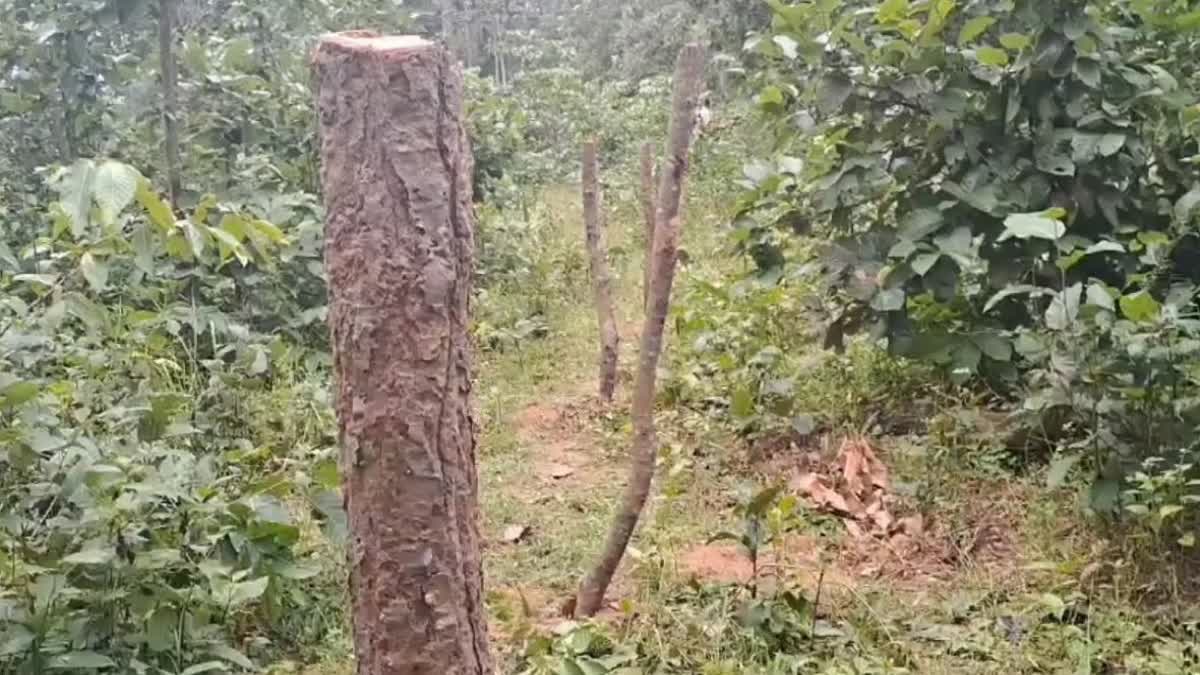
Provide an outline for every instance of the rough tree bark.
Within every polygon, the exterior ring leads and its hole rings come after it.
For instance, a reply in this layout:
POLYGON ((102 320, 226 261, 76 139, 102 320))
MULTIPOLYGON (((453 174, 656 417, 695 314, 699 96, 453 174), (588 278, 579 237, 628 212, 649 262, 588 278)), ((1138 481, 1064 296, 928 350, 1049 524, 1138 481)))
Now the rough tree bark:
POLYGON ((159 6, 158 29, 161 87, 162 87, 162 113, 164 129, 165 160, 170 202, 175 208, 179 208, 179 199, 182 188, 178 124, 177 75, 177 65, 173 54, 175 7, 175 0, 160 0, 159 6))
POLYGON ((675 71, 672 110, 667 152, 658 193, 650 298, 642 334, 632 407, 633 440, 631 450, 631 469, 627 486, 597 564, 581 585, 576 600, 576 615, 591 616, 599 610, 608 586, 620 563, 649 494, 652 482, 657 450, 654 410, 656 394, 656 374, 675 271, 680 224, 679 210, 689 164, 689 143, 696 105, 703 85, 704 49, 693 42, 680 51, 675 71))
POLYGON ((326 256, 344 497, 351 535, 349 555, 357 670, 360 675, 477 675, 493 672, 486 640, 478 520, 475 427, 470 399, 472 367, 468 331, 473 245, 471 157, 462 117, 462 73, 442 46, 414 37, 380 37, 367 31, 325 36, 314 53, 326 220, 326 256))
POLYGON ((643 308, 648 310, 651 279, 651 268, 653 260, 653 250, 656 227, 655 223, 656 200, 655 177, 658 170, 655 165, 654 148, 654 143, 646 140, 641 149, 641 186, 640 197, 644 220, 645 250, 643 277, 643 308))
POLYGON ((583 211, 587 250, 601 340, 601 350, 599 364, 599 397, 607 404, 612 401, 616 385, 619 353, 619 339, 611 293, 611 274, 608 263, 600 196, 597 144, 596 140, 588 140, 583 145, 582 187, 583 211))

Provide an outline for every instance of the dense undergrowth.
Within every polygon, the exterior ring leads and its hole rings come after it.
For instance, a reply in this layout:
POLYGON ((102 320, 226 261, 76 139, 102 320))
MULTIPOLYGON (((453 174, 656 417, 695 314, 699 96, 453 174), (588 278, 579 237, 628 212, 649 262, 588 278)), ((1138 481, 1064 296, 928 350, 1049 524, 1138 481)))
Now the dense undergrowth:
MULTIPOLYGON (((689 30, 732 48, 754 27, 747 54, 713 59, 716 120, 696 144, 681 269, 662 374, 660 483, 608 610, 595 624, 564 622, 557 606, 575 587, 622 481, 629 420, 623 405, 601 410, 588 396, 596 344, 574 177, 579 140, 597 135, 626 363, 632 363, 640 322, 641 236, 636 158, 642 140, 662 137, 668 86, 642 44, 618 56, 602 35, 642 35, 646 16, 685 21, 688 3, 639 4, 626 15, 513 12, 510 29, 531 40, 521 51, 482 30, 495 52, 467 76, 478 216, 475 314, 489 613, 503 673, 1139 673, 1171 675, 1200 672, 1195 549, 1200 473, 1194 438, 1198 379, 1194 281, 1197 131, 1194 12, 1142 2, 1059 3, 1042 15, 1034 3, 769 3, 774 22, 734 3, 712 3, 689 30), (794 479, 829 461, 843 437, 872 439, 891 472, 887 506, 908 529, 858 538, 837 511, 805 500, 794 479)), ((184 183, 177 205, 165 195, 153 10, 144 3, 5 2, 0 53, 15 64, 0 75, 4 154, 0 177, 0 673, 82 670, 129 673, 349 672, 351 663, 325 311, 320 207, 303 45, 323 30, 368 23, 394 30, 430 30, 427 16, 382 11, 377 3, 181 3, 178 48, 184 183)))

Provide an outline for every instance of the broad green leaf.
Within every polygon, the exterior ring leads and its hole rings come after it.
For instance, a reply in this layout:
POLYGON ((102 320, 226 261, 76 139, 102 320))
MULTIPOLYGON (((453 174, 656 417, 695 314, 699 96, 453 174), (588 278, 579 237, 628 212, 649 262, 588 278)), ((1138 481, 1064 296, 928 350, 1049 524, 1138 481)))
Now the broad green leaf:
POLYGON ((159 230, 163 234, 170 234, 175 228, 175 218, 171 208, 152 187, 148 180, 142 180, 139 185, 136 196, 138 201, 146 211, 151 221, 159 230))
POLYGON ((997 241, 1003 241, 1013 238, 1025 239, 1036 238, 1054 241, 1062 237, 1066 232, 1066 227, 1062 222, 1039 213, 1022 213, 1009 215, 1004 222, 1005 230, 997 241))
POLYGON ((584 675, 607 675, 611 672, 607 667, 588 656, 580 656, 575 662, 584 675))
POLYGON ((329 489, 334 489, 340 486, 341 481, 339 469, 336 461, 331 459, 320 461, 313 469, 313 478, 323 487, 329 489))
POLYGON ((776 110, 782 107, 785 101, 784 95, 782 91, 779 87, 772 85, 768 85, 759 92, 758 99, 759 106, 766 110, 776 110))
POLYGON ((1093 89, 1099 89, 1102 81, 1102 76, 1100 66, 1098 62, 1088 59, 1078 59, 1075 64, 1075 74, 1083 84, 1093 89))
POLYGON ((888 258, 907 258, 918 250, 916 244, 912 241, 906 239, 902 239, 891 248, 888 253, 888 258))
POLYGON ((236 71, 248 72, 254 65, 252 57, 254 50, 254 43, 248 37, 240 36, 225 42, 224 47, 223 62, 226 67, 236 71))
POLYGON ((1096 243, 1088 247, 1084 252, 1086 255, 1090 255, 1107 252, 1123 253, 1127 252, 1125 246, 1116 241, 1105 240, 1096 243))
POLYGON ((999 48, 989 46, 981 47, 976 50, 976 57, 979 62, 985 65, 995 67, 1004 67, 1008 65, 1009 61, 1008 53, 1004 50, 999 48))
POLYGON ((777 35, 772 38, 774 43, 778 46, 786 58, 790 60, 795 60, 798 55, 797 49, 799 45, 796 40, 786 35, 777 35))
POLYGON ((193 222, 203 225, 207 224, 210 211, 217 206, 218 201, 215 195, 211 194, 206 194, 198 203, 195 208, 193 214, 193 222))
POLYGON ((0 409, 12 409, 34 399, 38 394, 40 390, 38 386, 32 382, 18 381, 10 384, 0 389, 0 409))
POLYGON ((1062 487, 1070 471, 1078 464, 1082 457, 1080 454, 1069 454, 1063 453, 1054 457, 1050 464, 1046 479, 1046 484, 1049 489, 1056 489, 1062 487))
POLYGON ((1100 140, 1098 149, 1101 156, 1105 157, 1109 157, 1117 153, 1124 145, 1127 138, 1125 134, 1117 133, 1105 133, 1100 140))
POLYGON ((1044 147, 1035 153, 1036 164, 1040 170, 1052 175, 1061 176, 1074 176, 1076 172, 1076 166, 1071 158, 1048 147, 1044 147))
POLYGON ((971 230, 965 226, 959 226, 949 233, 935 237, 934 243, 943 254, 965 258, 972 256, 972 246, 973 236, 971 230))
POLYGON ((978 371, 978 367, 982 357, 982 352, 973 342, 965 341, 960 341, 953 349, 951 353, 951 368, 950 377, 951 381, 958 385, 962 385, 969 381, 978 371))
POLYGON ((106 289, 108 277, 108 268, 106 263, 96 258, 90 252, 85 254, 81 257, 80 264, 80 270, 87 282, 94 292, 99 293, 106 289))
POLYGON ((568 657, 562 657, 560 661, 555 675, 587 675, 578 664, 574 658, 568 657))
POLYGON ((274 571, 277 576, 284 578, 294 580, 303 580, 312 578, 316 576, 320 573, 321 569, 319 565, 314 563, 292 562, 277 567, 274 571))
POLYGON ((209 661, 190 666, 181 672, 180 675, 200 675, 204 673, 227 669, 227 664, 222 661, 209 661))
POLYGON ((233 585, 229 598, 231 606, 239 606, 258 599, 265 593, 270 581, 269 577, 264 576, 247 582, 240 582, 233 585))
POLYGON ((944 221, 943 213, 935 209, 924 208, 911 211, 901 217, 899 225, 899 237, 909 241, 919 241, 940 228, 944 221))
POLYGON ((1052 330, 1066 330, 1078 317, 1082 292, 1082 284, 1077 283, 1056 294, 1047 309, 1045 315, 1046 326, 1052 330))
POLYGON ((978 333, 971 336, 971 340, 979 349, 982 353, 990 359, 1001 362, 1010 362, 1013 350, 1012 343, 1007 339, 1000 335, 993 333, 978 333))
POLYGON ((965 23, 959 33, 958 38, 958 43, 959 47, 968 45, 988 30, 997 21, 993 17, 987 16, 978 16, 972 18, 965 23))
POLYGON ((152 613, 146 623, 146 639, 147 645, 153 652, 164 652, 175 648, 177 643, 177 632, 179 628, 179 617, 177 612, 167 607, 160 607, 152 613))
POLYGON ((910 264, 914 272, 920 276, 926 275, 933 266, 937 263, 941 256, 941 253, 925 253, 916 256, 910 264))
POLYGON ((250 221, 250 225, 256 233, 264 237, 273 244, 280 245, 287 245, 288 239, 280 229, 271 223, 260 219, 255 219, 250 221))
POLYGON ((1011 51, 1020 51, 1028 47, 1031 43, 1031 39, 1028 35, 1019 33, 1005 33, 998 38, 1002 46, 1011 51))
POLYGON ((1071 136, 1072 155, 1073 161, 1077 163, 1084 163, 1092 160, 1100 153, 1100 145, 1104 136, 1098 133, 1082 132, 1076 132, 1071 136))
POLYGON ((244 265, 249 262, 249 257, 244 247, 235 237, 223 229, 204 226, 198 226, 203 228, 211 236, 217 241, 220 256, 223 261, 228 259, 230 255, 235 256, 239 262, 244 265))
POLYGON ((95 652, 83 651, 75 651, 57 655, 50 659, 49 666, 51 670, 92 670, 115 667, 116 663, 111 658, 95 652))
POLYGON ((876 8, 876 20, 882 23, 893 23, 908 18, 909 6, 910 8, 909 0, 885 0, 876 8))
POLYGON ((839 111, 852 92, 853 86, 849 80, 842 76, 828 75, 821 79, 818 103, 822 111, 828 113, 834 113, 839 111))
POLYGON ((989 185, 968 190, 952 181, 944 181, 942 185, 942 189, 972 207, 988 214, 996 215, 1000 203, 996 186, 989 185))
POLYGON ((112 562, 115 558, 115 550, 108 548, 88 548, 62 558, 62 562, 67 564, 82 565, 104 565, 112 562))
POLYGON ((154 260, 154 244, 149 227, 146 223, 140 222, 134 226, 131 242, 134 252, 134 263, 141 270, 147 274, 151 274, 155 271, 154 260))
POLYGON ((82 239, 90 227, 90 213, 93 200, 93 186, 95 174, 95 165, 91 160, 80 159, 69 168, 62 171, 55 182, 55 187, 59 195, 61 204, 68 218, 72 236, 77 240, 82 239))
POLYGON ((188 221, 180 221, 184 230, 193 256, 198 259, 202 258, 206 245, 206 239, 205 234, 199 227, 194 225, 188 221))
POLYGON ((1129 320, 1139 323, 1152 323, 1158 319, 1160 311, 1160 303, 1145 290, 1138 293, 1122 296, 1119 303, 1122 314, 1129 320))
POLYGON ((94 302, 82 294, 78 293, 69 293, 65 298, 65 306, 70 313, 84 322, 91 334, 96 335, 107 329, 110 321, 110 315, 104 304, 94 302))
POLYGON ((733 416, 737 418, 743 419, 752 415, 754 411, 754 397, 748 387, 739 387, 733 392, 730 411, 733 416))
POLYGON ((1117 510, 1119 503, 1121 482, 1113 478, 1097 478, 1091 486, 1089 493, 1089 507, 1098 513, 1112 514, 1117 510))
POLYGON ((142 176, 134 168, 119 162, 109 160, 101 163, 96 167, 93 185, 94 199, 99 206, 102 222, 106 224, 113 224, 117 217, 135 198, 142 176))
POLYGON ((1116 308, 1113 295, 1107 289, 1104 285, 1098 282, 1093 282, 1088 286, 1087 293, 1087 303, 1109 311, 1115 311, 1116 308))
POLYGON ((247 670, 254 671, 258 670, 255 664, 245 655, 239 651, 227 645, 217 644, 208 648, 208 653, 225 660, 247 670))
POLYGON ((1197 184, 1177 201, 1174 208, 1175 217, 1179 222, 1184 223, 1188 222, 1191 218, 1192 214, 1200 203, 1200 184, 1197 184))
POLYGON ((1160 507, 1158 517, 1164 521, 1175 516, 1184 511, 1184 506, 1177 504, 1171 504, 1160 507))
POLYGON ((13 276, 13 280, 19 282, 37 284, 49 288, 55 287, 59 280, 59 276, 52 274, 36 274, 29 273, 25 274, 18 274, 13 276))
POLYGON ((1055 263, 1058 268, 1064 271, 1070 270, 1072 268, 1086 257, 1086 253, 1082 250, 1075 250, 1069 255, 1058 259, 1055 263))

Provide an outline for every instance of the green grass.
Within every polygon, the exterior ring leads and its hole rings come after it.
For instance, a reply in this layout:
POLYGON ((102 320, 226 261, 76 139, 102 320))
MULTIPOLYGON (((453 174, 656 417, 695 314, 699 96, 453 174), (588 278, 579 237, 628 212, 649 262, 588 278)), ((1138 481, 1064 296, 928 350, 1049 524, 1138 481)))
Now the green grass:
MULTIPOLYGON (((1039 471, 1020 477, 1009 471, 985 434, 881 439, 897 488, 899 513, 921 512, 929 525, 930 550, 903 561, 889 555, 884 542, 870 542, 857 558, 837 521, 802 511, 798 528, 818 550, 792 550, 782 575, 813 601, 821 578, 820 620, 841 633, 783 653, 774 638, 740 627, 738 608, 746 602, 746 589, 690 584, 681 556, 732 523, 731 496, 738 485, 776 482, 788 456, 753 465, 745 444, 720 420, 700 411, 665 406, 658 414, 662 450, 656 490, 610 597, 621 604, 621 613, 602 621, 604 634, 666 672, 741 673, 1120 673, 1128 661, 1156 675, 1195 673, 1194 660, 1171 670, 1171 653, 1190 640, 1185 623, 1151 619, 1150 609, 1173 619, 1183 616, 1188 598, 1168 595, 1151 608, 1137 605, 1146 578, 1099 545, 1103 533, 1081 516, 1076 494, 1045 490, 1039 471)), ((509 283, 489 288, 480 315, 507 322, 535 314, 545 323, 546 335, 481 351, 478 358, 479 460, 487 588, 493 649, 502 672, 557 672, 564 645, 541 640, 563 619, 557 614, 598 552, 625 479, 629 427, 627 399, 637 347, 633 335, 623 334, 621 394, 616 405, 608 409, 595 402, 597 329, 586 279, 577 278, 583 240, 575 188, 548 190, 530 212, 539 232, 538 262, 509 283), (558 481, 539 475, 539 466, 565 457, 578 464, 575 473, 558 481), (527 526, 530 532, 516 544, 500 540, 506 527, 527 526), (539 427, 537 413, 560 418, 539 427)), ((857 348, 803 384, 806 398, 850 423, 866 416, 854 406, 876 405, 871 395, 925 376, 857 348)), ((625 202, 609 206, 610 245, 614 250, 619 322, 625 334, 639 328, 641 227, 635 208, 625 202)), ((718 278, 737 266, 721 251, 720 214, 709 205, 693 203, 696 218, 684 235, 692 263, 681 269, 677 290, 695 278, 718 278)), ((344 639, 326 650, 325 664, 303 672, 313 675, 347 674, 344 639)))

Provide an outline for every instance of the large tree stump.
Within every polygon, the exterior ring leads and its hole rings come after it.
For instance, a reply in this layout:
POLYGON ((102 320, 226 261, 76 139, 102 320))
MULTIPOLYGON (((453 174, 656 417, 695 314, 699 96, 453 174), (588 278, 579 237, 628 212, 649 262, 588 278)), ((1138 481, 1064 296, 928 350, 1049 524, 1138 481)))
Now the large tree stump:
POLYGON ((359 675, 457 675, 491 673, 481 589, 474 421, 470 402, 472 368, 468 329, 473 243, 471 156, 462 121, 462 75, 442 46, 414 37, 383 37, 357 32, 327 36, 315 50, 326 224, 326 256, 344 497, 351 536, 349 557, 357 666, 359 675))

